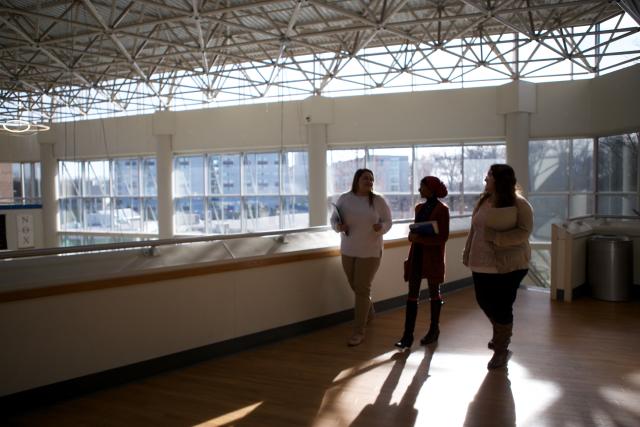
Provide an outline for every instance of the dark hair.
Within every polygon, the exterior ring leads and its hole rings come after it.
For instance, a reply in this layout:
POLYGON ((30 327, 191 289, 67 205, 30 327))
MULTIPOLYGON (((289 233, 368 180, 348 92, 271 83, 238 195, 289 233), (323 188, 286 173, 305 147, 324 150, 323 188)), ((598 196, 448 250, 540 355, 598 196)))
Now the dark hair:
MULTIPOLYGON (((351 192, 355 194, 358 190, 358 183, 360 178, 363 174, 368 172, 369 173, 373 176, 375 175, 373 173, 370 169, 363 168, 356 170, 356 171, 354 175, 352 183, 351 192)), ((369 198, 369 205, 373 208, 375 194, 371 191, 368 196, 369 198)))
MULTIPOLYGON (((515 205, 517 190, 517 182, 514 170, 509 164, 492 164, 489 169, 494 179, 495 186, 494 201, 494 208, 507 207, 515 205)), ((493 195, 485 191, 479 200, 477 205, 478 207, 488 198, 493 195)))

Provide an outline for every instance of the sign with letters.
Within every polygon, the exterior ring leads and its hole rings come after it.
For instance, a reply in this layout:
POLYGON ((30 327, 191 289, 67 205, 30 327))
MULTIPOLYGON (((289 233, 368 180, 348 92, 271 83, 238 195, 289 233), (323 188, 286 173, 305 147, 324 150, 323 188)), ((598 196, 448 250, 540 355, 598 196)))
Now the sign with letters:
POLYGON ((33 215, 25 214, 20 214, 16 216, 17 220, 17 246, 19 249, 26 248, 30 248, 34 247, 34 242, 33 215))

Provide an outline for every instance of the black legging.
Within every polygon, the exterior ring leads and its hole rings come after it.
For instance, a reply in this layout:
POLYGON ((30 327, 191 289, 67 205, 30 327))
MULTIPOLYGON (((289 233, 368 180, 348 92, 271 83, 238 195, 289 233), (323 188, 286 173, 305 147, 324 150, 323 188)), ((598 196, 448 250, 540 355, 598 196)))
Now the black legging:
POLYGON ((475 288, 476 300, 483 311, 489 319, 499 324, 509 324, 513 323, 513 305, 515 301, 519 285, 526 275, 528 270, 524 269, 502 274, 494 273, 472 273, 475 288))
MULTIPOLYGON (((407 299, 410 301, 416 301, 419 299, 419 295, 421 284, 422 278, 412 278, 409 282, 409 291, 407 299)), ((428 280, 429 298, 433 301, 438 300, 442 300, 442 297, 440 293, 440 283, 434 283, 428 280)))

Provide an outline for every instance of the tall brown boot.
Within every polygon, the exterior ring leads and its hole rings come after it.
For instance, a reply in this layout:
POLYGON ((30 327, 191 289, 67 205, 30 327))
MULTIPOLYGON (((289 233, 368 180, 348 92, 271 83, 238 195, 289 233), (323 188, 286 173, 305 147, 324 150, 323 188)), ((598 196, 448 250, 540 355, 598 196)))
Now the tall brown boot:
POLYGON ((489 319, 492 325, 492 336, 491 340, 487 343, 487 347, 490 349, 494 349, 495 330, 495 322, 493 319, 489 319))
POLYGON ((494 355, 488 363, 487 367, 489 370, 501 368, 506 366, 512 353, 507 349, 512 335, 512 328, 513 324, 504 324, 494 323, 494 355))

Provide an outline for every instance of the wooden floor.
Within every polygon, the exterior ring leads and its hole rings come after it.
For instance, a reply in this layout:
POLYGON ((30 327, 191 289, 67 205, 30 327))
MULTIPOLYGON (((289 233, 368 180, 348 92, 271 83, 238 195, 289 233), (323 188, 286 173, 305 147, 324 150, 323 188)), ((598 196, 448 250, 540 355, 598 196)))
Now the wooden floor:
MULTIPOLYGON (((425 348, 415 344, 412 352, 398 353, 391 346, 401 333, 404 310, 395 310, 378 314, 369 329, 366 341, 360 347, 350 348, 345 345, 351 328, 346 324, 221 358, 15 416, 0 423, 4 426, 364 426, 372 427, 437 426, 640 426, 640 302, 610 303, 583 298, 571 303, 551 302, 547 293, 523 289, 518 295, 512 358, 508 370, 486 371, 486 363, 492 353, 485 347, 491 328, 477 307, 472 288, 449 294, 443 310, 440 339, 437 346, 425 348)), ((427 304, 421 304, 418 329, 422 334, 426 328, 427 304)))

